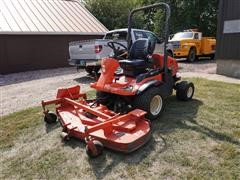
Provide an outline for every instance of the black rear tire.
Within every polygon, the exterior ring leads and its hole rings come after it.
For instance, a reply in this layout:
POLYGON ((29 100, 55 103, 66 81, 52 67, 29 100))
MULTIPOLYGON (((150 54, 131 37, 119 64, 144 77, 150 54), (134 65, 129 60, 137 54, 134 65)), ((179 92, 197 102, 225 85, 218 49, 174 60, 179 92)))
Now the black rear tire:
POLYGON ((194 84, 190 82, 190 83, 186 81, 182 81, 182 82, 176 84, 176 95, 177 99, 184 101, 186 101, 191 100, 194 94, 195 88, 194 89, 194 84))
POLYGON ((146 117, 151 120, 157 119, 160 116, 163 109, 163 104, 164 104, 163 100, 163 96, 161 94, 160 89, 156 87, 153 87, 146 90, 146 91, 139 95, 134 98, 133 107, 136 108, 146 111, 147 113, 146 117), (156 105, 156 110, 154 110, 154 105, 156 105))
POLYGON ((190 47, 189 53, 187 59, 188 62, 193 62, 197 59, 196 52, 196 48, 192 47, 191 49, 190 47))

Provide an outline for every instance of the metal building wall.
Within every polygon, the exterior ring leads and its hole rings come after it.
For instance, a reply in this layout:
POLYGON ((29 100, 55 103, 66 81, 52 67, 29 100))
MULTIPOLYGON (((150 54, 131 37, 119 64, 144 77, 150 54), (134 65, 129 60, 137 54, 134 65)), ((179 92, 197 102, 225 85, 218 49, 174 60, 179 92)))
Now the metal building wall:
POLYGON ((217 60, 217 74, 220 74, 232 77, 239 78, 240 80, 240 31, 239 33, 240 25, 240 0, 220 0, 219 3, 218 25, 217 40, 216 58, 217 60), (226 25, 226 24, 230 22, 232 23, 233 21, 238 23, 231 25, 226 25), (224 29, 228 29, 227 32, 229 33, 224 33, 224 29), (224 28, 224 23, 226 23, 225 26, 224 28), (230 34, 229 32, 230 29, 230 34))
POLYGON ((0 35, 0 74, 4 74, 31 70, 46 69, 50 68, 63 67, 68 66, 68 63, 67 59, 69 58, 68 53, 68 43, 72 41, 102 38, 102 36, 98 36, 94 35, 95 36, 65 35, 0 35))
POLYGON ((240 0, 220 0, 219 5, 218 25, 217 40, 217 59, 232 59, 230 60, 236 59, 240 60, 240 33, 234 33, 224 34, 223 31, 224 25, 224 21, 231 20, 240 19, 240 0))

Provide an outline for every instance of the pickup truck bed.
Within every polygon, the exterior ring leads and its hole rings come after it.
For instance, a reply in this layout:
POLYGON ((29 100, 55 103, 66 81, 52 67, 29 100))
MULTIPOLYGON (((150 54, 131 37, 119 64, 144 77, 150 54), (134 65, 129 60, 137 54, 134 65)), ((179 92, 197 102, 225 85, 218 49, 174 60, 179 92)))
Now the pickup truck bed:
POLYGON ((106 57, 106 54, 109 54, 113 51, 108 47, 107 46, 107 42, 109 42, 109 40, 103 39, 95 39, 97 40, 81 41, 77 41, 69 43, 69 53, 70 57, 69 62, 70 65, 77 65, 85 67, 86 66, 91 66, 98 65, 98 60, 103 59, 101 58, 106 57))
MULTIPOLYGON (((127 29, 119 29, 111 31, 110 31, 106 33, 103 39, 90 40, 84 41, 78 41, 70 42, 69 45, 69 53, 70 57, 69 62, 70 65, 77 66, 77 68, 85 68, 85 69, 88 73, 92 71, 98 72, 97 71, 99 70, 101 59, 107 57, 112 53, 112 49, 111 48, 107 46, 107 43, 112 40, 119 42, 124 45, 127 46, 127 29)), ((163 44, 159 38, 153 33, 152 32, 138 29, 132 29, 131 37, 133 42, 134 42, 139 38, 151 38, 156 41, 155 53, 163 53, 163 44)), ((173 49, 171 45, 168 45, 168 50, 171 54, 172 56, 173 52, 173 49)), ((122 47, 119 48, 122 49, 122 47)))

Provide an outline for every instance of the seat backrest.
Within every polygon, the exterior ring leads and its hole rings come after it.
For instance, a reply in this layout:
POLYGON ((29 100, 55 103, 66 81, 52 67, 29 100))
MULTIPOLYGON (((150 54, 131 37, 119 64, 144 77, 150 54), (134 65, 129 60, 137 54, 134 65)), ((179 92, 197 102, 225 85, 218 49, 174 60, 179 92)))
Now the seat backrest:
POLYGON ((137 59, 145 59, 143 60, 147 59, 148 55, 152 55, 154 51, 155 47, 155 44, 156 42, 150 40, 145 38, 140 38, 134 42, 131 47, 129 53, 129 58, 130 60, 137 59))

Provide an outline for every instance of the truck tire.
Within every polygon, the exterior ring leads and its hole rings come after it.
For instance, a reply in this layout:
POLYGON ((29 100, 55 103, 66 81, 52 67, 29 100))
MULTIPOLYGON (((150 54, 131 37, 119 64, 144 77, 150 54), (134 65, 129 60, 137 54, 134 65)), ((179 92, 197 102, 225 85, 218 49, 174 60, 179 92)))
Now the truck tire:
POLYGON ((215 54, 211 54, 210 57, 211 60, 214 60, 215 58, 215 54))
POLYGON ((150 120, 152 120, 157 119, 160 115, 162 111, 163 107, 163 98, 159 89, 160 88, 154 87, 147 89, 146 91, 139 95, 134 98, 133 107, 136 108, 146 111, 147 113, 146 117, 150 120))
POLYGON ((194 62, 196 59, 197 58, 196 53, 196 48, 195 47, 191 47, 189 51, 189 53, 187 59, 188 62, 194 62))
POLYGON ((91 75, 91 74, 95 73, 98 73, 100 69, 100 66, 86 66, 85 69, 86 72, 91 75))
POLYGON ((99 74, 98 73, 101 68, 101 66, 94 66, 93 71, 95 74, 99 74))
POLYGON ((92 74, 93 72, 93 67, 91 66, 87 66, 86 65, 85 70, 88 74, 92 74))

